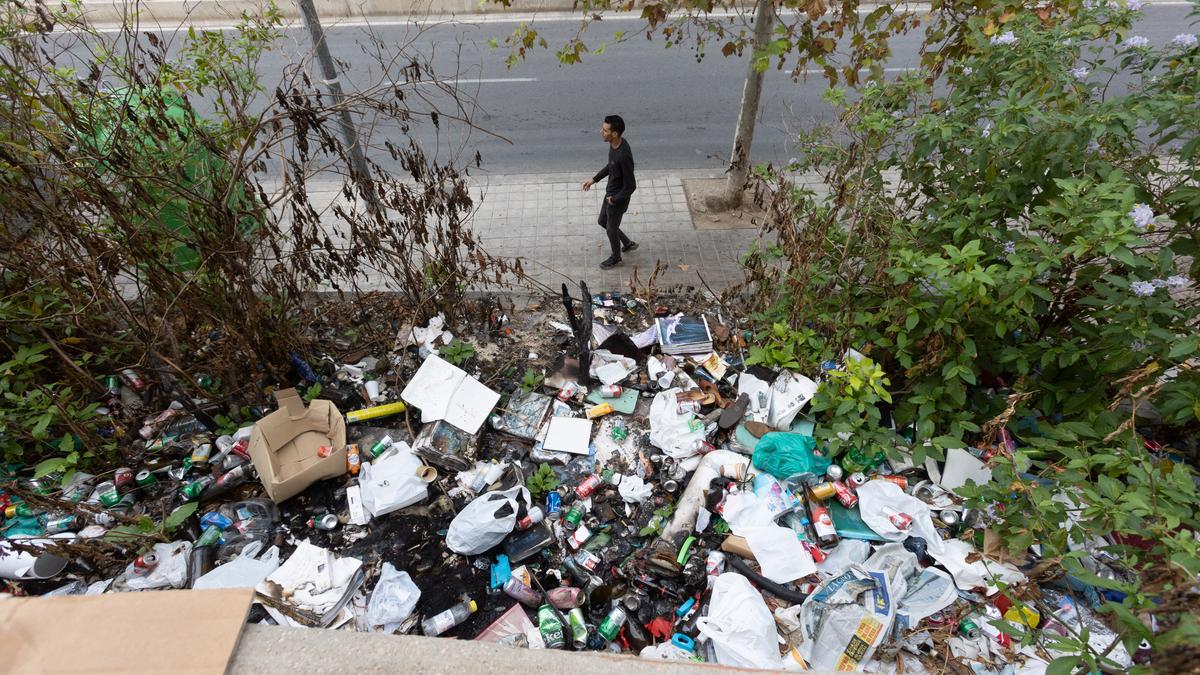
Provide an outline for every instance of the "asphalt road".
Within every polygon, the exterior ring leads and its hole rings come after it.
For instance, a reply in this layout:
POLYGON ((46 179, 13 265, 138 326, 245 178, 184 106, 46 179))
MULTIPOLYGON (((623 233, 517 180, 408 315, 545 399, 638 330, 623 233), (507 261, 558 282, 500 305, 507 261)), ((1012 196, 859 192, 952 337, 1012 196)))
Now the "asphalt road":
MULTIPOLYGON (((472 24, 465 22, 420 26, 400 21, 351 26, 327 22, 327 38, 333 55, 348 66, 348 88, 366 88, 385 80, 378 56, 397 61, 390 74, 403 80, 399 68, 412 52, 430 59, 439 78, 456 77, 473 124, 498 136, 442 119, 439 129, 426 121, 412 125, 411 132, 426 151, 440 159, 482 156, 484 172, 489 174, 579 172, 581 179, 602 167, 606 155, 598 131, 604 114, 620 113, 628 123, 627 136, 640 169, 723 169, 731 147, 745 73, 745 59, 721 56, 715 48, 699 63, 690 48, 664 48, 661 40, 635 39, 610 47, 602 56, 585 55, 582 64, 561 66, 551 51, 535 48, 527 59, 511 69, 505 66, 506 48, 489 49, 489 40, 503 41, 518 24, 495 20, 472 24)), ((788 130, 832 119, 832 109, 821 99, 827 83, 817 75, 797 84, 784 72, 770 70, 767 77, 753 151, 755 161, 786 162, 793 154, 788 130)), ((289 28, 280 44, 263 58, 258 69, 269 91, 294 64, 305 62, 312 49, 302 24, 289 28)), ((1187 5, 1149 5, 1136 31, 1160 46, 1188 28, 1187 5)), ((895 37, 887 70, 891 76, 916 64, 919 34, 895 37)), ((532 25, 555 47, 576 31, 577 20, 538 20, 532 25)), ((613 31, 637 29, 637 20, 613 20, 593 27, 588 34, 592 44, 611 39, 613 31)), ((376 145, 385 139, 407 144, 397 126, 363 121, 376 145)), ((452 110, 451 98, 424 84, 413 92, 452 110)), ((375 148, 371 157, 388 165, 387 155, 375 148)))

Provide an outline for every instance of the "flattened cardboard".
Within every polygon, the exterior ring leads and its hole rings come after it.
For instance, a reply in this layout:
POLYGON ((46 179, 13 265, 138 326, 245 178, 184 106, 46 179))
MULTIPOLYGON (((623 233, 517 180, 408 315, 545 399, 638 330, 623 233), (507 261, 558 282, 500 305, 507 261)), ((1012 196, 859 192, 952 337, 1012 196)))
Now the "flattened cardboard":
POLYGON ((343 475, 346 471, 346 430, 344 417, 330 400, 313 400, 307 408, 294 387, 274 393, 280 408, 260 420, 254 426, 248 449, 249 454, 269 497, 276 502, 281 502, 299 493, 316 481, 343 475), (332 446, 335 450, 325 458, 317 456, 320 446, 332 446))
POLYGON ((0 650, 4 663, 0 670, 24 673, 223 673, 232 657, 255 593, 250 589, 160 591, 141 593, 114 593, 92 596, 29 597, 0 600, 0 650))

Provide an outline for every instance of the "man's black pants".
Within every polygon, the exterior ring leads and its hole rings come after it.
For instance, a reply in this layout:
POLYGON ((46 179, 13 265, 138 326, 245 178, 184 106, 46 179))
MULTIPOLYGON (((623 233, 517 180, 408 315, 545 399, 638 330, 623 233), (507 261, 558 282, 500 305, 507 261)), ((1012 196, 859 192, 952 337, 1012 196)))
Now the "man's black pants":
POLYGON ((606 230, 612 250, 612 259, 621 259, 621 247, 631 245, 633 241, 620 230, 622 219, 629 205, 627 199, 623 204, 619 201, 614 205, 610 205, 606 196, 603 201, 598 220, 600 227, 606 230))

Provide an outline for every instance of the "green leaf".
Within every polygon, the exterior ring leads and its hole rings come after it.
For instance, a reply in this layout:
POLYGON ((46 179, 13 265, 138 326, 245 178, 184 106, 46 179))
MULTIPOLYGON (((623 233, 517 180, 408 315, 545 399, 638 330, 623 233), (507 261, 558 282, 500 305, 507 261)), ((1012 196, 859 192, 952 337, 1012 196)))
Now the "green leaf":
POLYGON ((199 502, 189 502, 175 509, 165 520, 163 526, 164 531, 169 534, 181 526, 186 519, 196 512, 199 506, 199 502))
POLYGON ((940 447, 948 449, 955 448, 963 448, 966 446, 961 439, 950 436, 943 435, 932 439, 932 443, 940 447))
POLYGON ((1061 657, 1055 659, 1049 663, 1045 671, 1046 675, 1071 675, 1074 671, 1075 667, 1079 664, 1081 659, 1078 655, 1069 655, 1061 657))
POLYGON ((52 473, 64 471, 67 467, 67 462, 65 458, 52 458, 43 461, 36 465, 35 470, 34 478, 40 478, 52 473))

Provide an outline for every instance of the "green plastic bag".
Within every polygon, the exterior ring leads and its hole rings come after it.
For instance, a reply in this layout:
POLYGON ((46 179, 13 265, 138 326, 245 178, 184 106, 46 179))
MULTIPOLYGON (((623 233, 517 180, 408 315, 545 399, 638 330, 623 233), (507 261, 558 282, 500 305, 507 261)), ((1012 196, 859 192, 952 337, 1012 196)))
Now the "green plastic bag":
POLYGON ((755 446, 752 458, 753 466, 779 479, 784 479, 799 473, 812 473, 823 476, 831 462, 826 456, 817 452, 815 439, 811 436, 784 432, 772 432, 764 435, 755 446))

